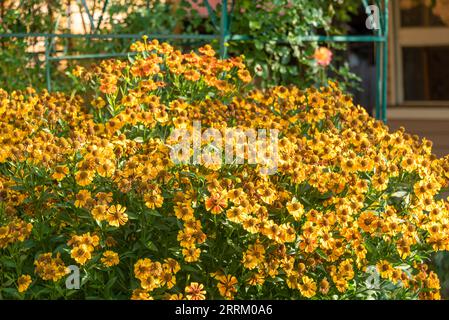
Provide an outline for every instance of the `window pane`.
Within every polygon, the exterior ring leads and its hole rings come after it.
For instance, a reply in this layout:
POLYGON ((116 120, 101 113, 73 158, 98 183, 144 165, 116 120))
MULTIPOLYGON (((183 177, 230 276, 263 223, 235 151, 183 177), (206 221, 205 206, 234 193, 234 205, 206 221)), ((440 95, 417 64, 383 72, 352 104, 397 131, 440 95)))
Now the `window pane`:
POLYGON ((434 100, 445 100, 449 101, 449 79, 447 71, 449 64, 449 45, 442 47, 408 47, 403 49, 404 89, 405 100, 411 101, 434 100))
POLYGON ((449 0, 400 0, 400 5, 401 27, 442 27, 449 26, 449 0))

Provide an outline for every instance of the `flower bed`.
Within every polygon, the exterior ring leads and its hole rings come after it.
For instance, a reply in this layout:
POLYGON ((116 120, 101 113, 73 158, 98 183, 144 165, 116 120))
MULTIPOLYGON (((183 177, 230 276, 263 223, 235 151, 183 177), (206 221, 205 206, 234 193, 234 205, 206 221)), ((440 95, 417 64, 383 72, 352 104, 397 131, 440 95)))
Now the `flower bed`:
POLYGON ((144 41, 132 45, 138 54, 128 62, 110 60, 88 70, 77 68, 73 75, 80 81, 75 86, 83 95, 26 91, 0 92, 0 269, 1 297, 17 298, 250 299, 276 299, 439 298, 439 279, 427 265, 431 252, 449 249, 449 203, 436 197, 449 183, 449 161, 432 156, 430 142, 400 131, 390 133, 385 125, 370 117, 333 83, 319 89, 311 88, 302 91, 295 87, 276 87, 263 91, 245 89, 251 78, 241 58, 218 60, 210 46, 202 47, 198 53, 182 53, 168 45, 144 41), (216 141, 204 139, 195 147, 194 121, 227 137, 227 129, 277 129, 279 134, 275 144, 260 142, 246 144, 230 139, 245 150, 243 161, 224 161, 218 152, 220 162, 199 161, 216 141), (174 129, 183 130, 188 152, 174 162, 173 151, 180 138, 173 138, 174 129), (67 289, 67 280, 78 267, 81 279, 79 290, 67 289), (268 174, 262 170, 268 166, 276 170, 268 174))

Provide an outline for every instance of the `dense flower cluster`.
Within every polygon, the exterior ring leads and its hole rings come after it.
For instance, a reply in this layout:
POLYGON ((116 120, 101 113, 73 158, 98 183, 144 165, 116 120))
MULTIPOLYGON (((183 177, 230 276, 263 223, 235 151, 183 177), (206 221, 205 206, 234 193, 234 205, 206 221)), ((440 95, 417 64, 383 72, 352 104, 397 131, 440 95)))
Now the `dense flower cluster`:
POLYGON ((0 249, 5 247, 14 242, 19 241, 23 242, 27 238, 28 238, 32 230, 32 224, 23 221, 19 219, 16 219, 3 226, 0 227, 0 249))
MULTIPOLYGON (((431 153, 431 142, 408 134, 403 130, 392 132, 382 123, 372 118, 331 82, 327 88, 301 90, 295 87, 275 87, 266 91, 244 89, 250 78, 241 57, 220 61, 209 46, 184 55, 169 45, 144 41, 132 45, 137 54, 127 62, 111 60, 89 69, 77 68, 74 73, 84 85, 84 96, 32 91, 0 92, 0 245, 1 287, 17 287, 17 296, 50 297, 160 299, 247 299, 270 298, 282 299, 411 298, 438 299, 440 286, 437 275, 427 266, 431 252, 449 249, 449 203, 440 196, 449 181, 449 157, 438 159, 431 153), (277 172, 271 175, 263 174, 256 163, 214 165, 175 163, 169 155, 175 141, 169 136, 174 128, 191 129, 193 120, 201 121, 202 126, 216 128, 226 134, 226 128, 273 128, 279 130, 277 172), (81 267, 82 289, 69 293, 61 280, 67 274, 70 263, 81 267), (13 261, 17 255, 24 257, 18 266, 13 261)), ((246 158, 250 157, 248 145, 242 145, 246 158)), ((211 142, 202 140, 203 148, 211 142)))
POLYGON ((57 253, 55 258, 52 257, 52 253, 43 253, 38 256, 34 263, 35 267, 35 273, 44 280, 50 280, 55 282, 59 280, 69 273, 69 271, 61 258, 59 253, 57 253))

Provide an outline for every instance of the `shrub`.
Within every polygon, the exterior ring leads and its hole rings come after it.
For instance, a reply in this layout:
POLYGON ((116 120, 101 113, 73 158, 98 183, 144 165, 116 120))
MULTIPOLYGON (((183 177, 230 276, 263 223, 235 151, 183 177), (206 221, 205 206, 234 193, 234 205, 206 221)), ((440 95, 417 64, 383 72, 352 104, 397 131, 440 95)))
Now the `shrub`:
POLYGON ((333 63, 325 70, 319 66, 313 58, 315 50, 319 47, 320 43, 298 40, 299 37, 315 35, 341 35, 347 33, 347 24, 351 19, 351 14, 356 13, 362 3, 358 0, 339 1, 317 0, 283 0, 277 1, 244 0, 236 1, 232 16, 231 31, 234 34, 250 35, 255 40, 246 42, 236 41, 231 41, 229 48, 231 55, 245 54, 249 69, 254 72, 258 81, 262 86, 294 84, 301 87, 309 86, 315 84, 324 85, 324 73, 332 72, 332 77, 340 81, 344 88, 358 89, 359 78, 350 72, 347 60, 343 53, 347 48, 346 44, 328 43, 324 44, 335 52, 333 63))
MULTIPOLYGON (((435 198, 449 182, 449 158, 438 159, 431 154, 431 143, 400 131, 390 133, 385 125, 370 117, 332 82, 327 87, 305 89, 279 86, 263 91, 246 89, 250 77, 241 58, 219 60, 209 46, 184 54, 167 44, 144 40, 131 46, 138 54, 128 62, 110 60, 90 69, 78 68, 73 71, 85 95, 37 92, 30 88, 24 91, 0 92, 0 278, 1 296, 5 298, 24 298, 243 299, 302 299, 411 298, 438 299, 440 287, 438 277, 427 265, 432 252, 448 249, 448 202, 435 198), (277 129, 280 137, 275 145, 259 140, 243 147, 246 161, 241 164, 224 162, 195 164, 195 146, 190 145, 184 162, 174 162, 173 151, 179 141, 173 135, 176 129, 194 130, 192 120, 201 121, 203 128, 227 129, 277 129), (67 290, 65 286, 70 264, 80 268, 81 290, 67 290), (266 162, 249 163, 255 149, 257 158, 277 153, 266 162), (276 171, 266 175, 262 169, 275 161, 276 171)), ((207 151, 214 141, 203 139, 199 149, 207 151)))
MULTIPOLYGON (((342 55, 347 46, 341 43, 331 43, 325 44, 335 53, 333 63, 326 68, 320 67, 313 58, 315 50, 319 47, 319 43, 298 41, 298 37, 318 34, 323 35, 343 35, 347 33, 347 23, 360 6, 360 0, 293 0, 262 1, 246 0, 228 1, 230 13, 230 33, 252 37, 251 41, 229 41, 228 49, 231 56, 245 54, 250 71, 254 73, 258 84, 262 87, 273 85, 295 84, 301 87, 324 83, 326 73, 339 80, 344 88, 357 89, 359 82, 358 77, 351 73, 348 65, 342 55)), ((219 34, 221 9, 220 4, 213 11, 213 17, 202 17, 191 4, 195 2, 197 7, 204 7, 204 1, 134 1, 110 0, 100 26, 91 27, 82 4, 78 4, 80 12, 84 12, 83 29, 86 34, 98 32, 105 34, 219 34)), ((9 90, 25 89, 28 85, 37 88, 45 88, 44 52, 42 47, 39 55, 35 52, 43 43, 43 39, 31 38, 0 38, 0 86, 9 90)), ((50 1, 30 0, 17 5, 14 0, 0 3, 5 7, 0 12, 0 32, 7 33, 23 32, 50 33, 67 33, 66 22, 68 9, 66 4, 59 1, 50 1)), ((99 40, 82 38, 78 39, 66 39, 56 38, 52 40, 51 56, 72 55, 95 53, 115 53, 126 52, 132 39, 121 39, 99 40)), ((72 60, 62 61, 51 61, 51 76, 53 89, 69 92, 71 88, 64 75, 67 68, 73 65, 72 60)), ((101 13, 102 7, 94 1, 88 5, 90 12, 96 12, 96 17, 101 13)), ((197 46, 198 41, 178 41, 186 47, 197 46)), ((220 41, 214 40, 212 44, 216 50, 220 41)))

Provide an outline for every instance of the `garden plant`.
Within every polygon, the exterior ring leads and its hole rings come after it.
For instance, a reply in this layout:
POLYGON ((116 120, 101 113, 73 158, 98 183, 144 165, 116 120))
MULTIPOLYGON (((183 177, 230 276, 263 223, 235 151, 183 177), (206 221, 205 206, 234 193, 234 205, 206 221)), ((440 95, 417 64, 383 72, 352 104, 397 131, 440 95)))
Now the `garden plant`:
MULTIPOLYGON (((332 81, 325 86, 303 89, 293 86, 277 86, 262 90, 249 87, 251 76, 242 57, 219 60, 210 45, 184 54, 170 45, 145 38, 130 47, 136 54, 127 61, 107 60, 88 68, 80 67, 73 69, 73 93, 50 93, 29 88, 19 91, 0 91, 0 297, 19 299, 308 299, 440 299, 439 278, 429 265, 432 253, 449 249, 449 202, 440 196, 449 183, 449 158, 437 158, 432 153, 432 143, 401 130, 392 132, 381 122, 371 117, 332 81), (192 149, 182 161, 173 161, 173 150, 179 142, 172 134, 175 129, 191 130, 193 121, 200 122, 203 129, 214 128, 226 135, 227 129, 276 129, 279 133, 276 145, 259 141, 252 146, 235 138, 235 146, 245 150, 243 163, 193 161, 195 136, 190 136, 192 149), (267 154, 276 154, 276 171, 269 174, 260 169, 268 163, 249 163, 249 157, 263 158, 267 154), (66 281, 72 269, 79 268, 80 289, 67 289, 66 281)), ((215 141, 202 139, 201 150, 207 150, 215 141)))

